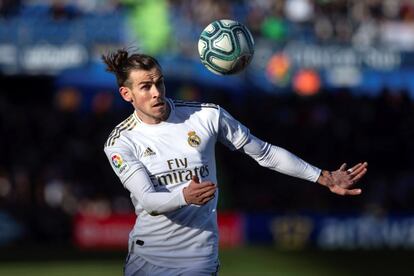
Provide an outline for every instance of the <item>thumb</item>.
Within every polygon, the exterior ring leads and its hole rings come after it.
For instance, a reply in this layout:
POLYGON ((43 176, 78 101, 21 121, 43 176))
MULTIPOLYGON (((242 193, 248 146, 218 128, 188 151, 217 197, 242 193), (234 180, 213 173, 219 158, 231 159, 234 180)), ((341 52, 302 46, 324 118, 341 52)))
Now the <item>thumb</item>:
POLYGON ((200 182, 198 176, 194 175, 193 177, 192 175, 192 181, 195 183, 199 184, 200 182))
POLYGON ((344 171, 346 169, 347 165, 348 164, 344 163, 340 166, 340 169, 338 170, 344 171))

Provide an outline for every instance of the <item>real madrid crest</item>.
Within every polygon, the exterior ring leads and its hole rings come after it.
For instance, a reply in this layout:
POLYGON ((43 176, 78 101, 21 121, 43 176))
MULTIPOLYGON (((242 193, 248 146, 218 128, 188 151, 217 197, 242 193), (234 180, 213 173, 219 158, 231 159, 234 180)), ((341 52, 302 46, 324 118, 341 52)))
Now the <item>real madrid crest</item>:
POLYGON ((201 141, 200 137, 194 132, 196 131, 192 131, 188 132, 188 140, 187 140, 189 145, 193 147, 198 147, 200 145, 201 141))

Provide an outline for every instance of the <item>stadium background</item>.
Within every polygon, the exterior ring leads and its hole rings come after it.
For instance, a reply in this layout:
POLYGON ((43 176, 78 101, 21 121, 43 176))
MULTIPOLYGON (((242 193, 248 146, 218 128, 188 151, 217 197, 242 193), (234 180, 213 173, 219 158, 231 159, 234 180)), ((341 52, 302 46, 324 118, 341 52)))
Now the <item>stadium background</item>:
POLYGON ((221 192, 219 205, 222 254, 222 275, 359 275, 407 272, 414 247, 414 147, 414 77, 414 0, 305 0, 203 1, 97 0, 59 1, 45 0, 1 0, 0 5, 0 200, 0 275, 69 275, 120 275, 126 250, 125 241, 133 216, 128 194, 113 173, 102 151, 103 144, 111 129, 131 112, 131 107, 120 100, 114 78, 106 72, 99 58, 102 53, 121 46, 135 47, 158 58, 165 72, 168 95, 174 98, 218 103, 228 110, 257 136, 291 151, 319 167, 334 170, 343 162, 351 164, 364 160, 369 161, 369 173, 362 182, 363 194, 355 198, 342 198, 317 185, 278 174, 260 167, 252 160, 219 145, 216 149, 221 192), (254 59, 246 71, 236 76, 224 77, 215 76, 202 66, 197 57, 197 39, 202 29, 213 20, 223 18, 237 19, 251 30, 256 42, 254 59))

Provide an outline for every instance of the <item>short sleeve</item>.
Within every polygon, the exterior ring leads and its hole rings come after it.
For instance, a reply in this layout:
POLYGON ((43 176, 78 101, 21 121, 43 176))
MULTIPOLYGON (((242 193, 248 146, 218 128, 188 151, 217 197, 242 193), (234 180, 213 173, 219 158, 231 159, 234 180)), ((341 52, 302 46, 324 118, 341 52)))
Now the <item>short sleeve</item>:
POLYGON ((143 164, 139 160, 134 153, 133 149, 126 143, 122 143, 122 141, 118 141, 114 146, 106 147, 105 146, 104 151, 108 159, 111 166, 115 173, 120 179, 123 184, 139 169, 143 168, 143 164))
POLYGON ((220 108, 219 111, 220 112, 219 117, 219 133, 218 140, 227 147, 232 150, 237 150, 241 148, 248 140, 250 132, 248 128, 235 119, 224 109, 220 108))

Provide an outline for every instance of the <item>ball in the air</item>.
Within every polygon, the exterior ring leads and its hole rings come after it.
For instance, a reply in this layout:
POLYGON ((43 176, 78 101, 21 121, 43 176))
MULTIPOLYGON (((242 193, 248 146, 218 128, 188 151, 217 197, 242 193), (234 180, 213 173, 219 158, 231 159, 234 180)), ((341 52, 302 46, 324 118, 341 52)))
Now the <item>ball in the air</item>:
POLYGON ((198 43, 198 49, 201 61, 207 69, 216 74, 223 75, 228 75, 237 73, 245 69, 252 59, 254 52, 254 40, 249 30, 242 24, 233 20, 224 19, 212 22, 202 31, 198 43))

